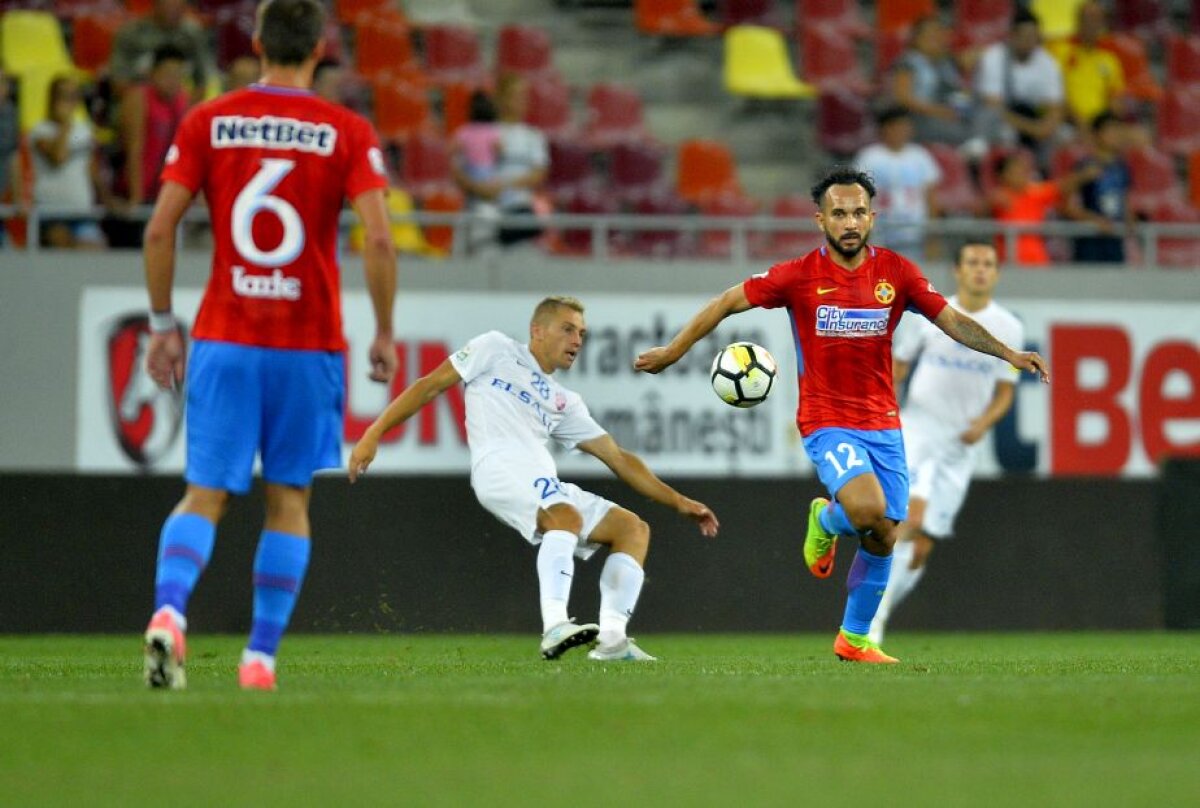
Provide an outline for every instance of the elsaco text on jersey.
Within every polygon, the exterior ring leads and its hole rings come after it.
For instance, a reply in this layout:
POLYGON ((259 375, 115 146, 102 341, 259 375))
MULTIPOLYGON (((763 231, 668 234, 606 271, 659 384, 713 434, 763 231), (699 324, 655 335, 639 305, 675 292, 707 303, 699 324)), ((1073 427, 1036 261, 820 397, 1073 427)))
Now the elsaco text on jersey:
POLYGON ((333 153, 337 138, 337 130, 330 123, 317 123, 273 116, 250 117, 235 115, 213 117, 211 127, 211 144, 213 148, 259 148, 290 149, 327 156, 333 153))

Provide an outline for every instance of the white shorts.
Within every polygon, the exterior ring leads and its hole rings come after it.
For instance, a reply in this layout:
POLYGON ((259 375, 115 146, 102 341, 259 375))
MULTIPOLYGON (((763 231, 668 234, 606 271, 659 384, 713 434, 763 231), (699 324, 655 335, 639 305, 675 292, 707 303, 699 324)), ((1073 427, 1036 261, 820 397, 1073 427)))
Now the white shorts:
POLYGON ((537 529, 537 514, 539 510, 561 503, 569 504, 581 514, 583 525, 575 556, 587 560, 601 545, 586 540, 615 503, 584 490, 573 484, 559 481, 553 464, 529 459, 515 459, 509 454, 495 454, 484 459, 472 470, 471 485, 480 504, 498 519, 516 530, 533 546, 541 543, 542 535, 537 529))
POLYGON ((902 431, 909 472, 910 498, 925 500, 926 506, 921 530, 933 538, 946 539, 952 537, 954 521, 965 499, 975 462, 974 447, 965 445, 956 437, 939 430, 926 430, 905 426, 902 431))

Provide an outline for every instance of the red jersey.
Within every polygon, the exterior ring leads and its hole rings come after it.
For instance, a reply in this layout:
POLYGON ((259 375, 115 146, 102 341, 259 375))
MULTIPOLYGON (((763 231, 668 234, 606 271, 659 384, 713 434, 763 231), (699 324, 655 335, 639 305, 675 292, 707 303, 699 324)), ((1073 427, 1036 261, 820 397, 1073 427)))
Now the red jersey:
POLYGON ((257 85, 226 94, 191 110, 180 125, 162 173, 162 182, 173 181, 206 196, 214 238, 212 270, 193 332, 193 337, 275 348, 345 350, 340 307, 340 282, 336 256, 338 221, 344 199, 387 185, 386 169, 372 126, 361 116, 303 90, 257 85))
POLYGON ((900 428, 892 375, 892 335, 905 309, 912 307, 932 321, 948 303, 914 264, 890 250, 868 246, 868 259, 853 272, 834 264, 823 247, 801 258, 780 263, 744 282, 745 295, 752 305, 767 308, 788 306, 797 345, 800 392, 797 424, 803 436, 825 427, 873 430, 900 428))

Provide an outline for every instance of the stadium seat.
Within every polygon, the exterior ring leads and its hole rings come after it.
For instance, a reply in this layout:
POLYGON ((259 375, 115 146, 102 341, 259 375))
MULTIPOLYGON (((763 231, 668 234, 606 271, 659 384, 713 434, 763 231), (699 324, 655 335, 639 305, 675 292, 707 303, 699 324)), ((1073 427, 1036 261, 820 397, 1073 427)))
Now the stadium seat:
POLYGON ((592 148, 607 149, 620 142, 643 139, 646 135, 641 98, 635 89, 614 83, 600 83, 592 86, 587 98, 587 122, 585 128, 585 138, 592 148))
MULTIPOLYGON (((723 195, 705 201, 699 208, 702 215, 714 217, 743 218, 754 216, 758 210, 758 203, 751 198, 739 195, 723 195)), ((701 256, 716 258, 733 258, 733 234, 731 230, 717 229, 701 231, 698 244, 698 252, 701 256)), ((746 250, 750 251, 754 231, 747 228, 747 236, 746 250)))
POLYGON ((911 31, 907 28, 888 31, 883 29, 877 34, 874 44, 874 75, 876 83, 882 83, 889 72, 908 46, 911 31))
MULTIPOLYGON (((1160 266, 1178 268, 1200 268, 1200 239, 1164 235, 1157 238, 1157 261, 1160 266)), ((1153 221, 1166 224, 1188 224, 1194 226, 1200 224, 1200 212, 1188 205, 1186 200, 1176 200, 1163 204, 1153 212, 1151 217, 1153 221)))
POLYGON ((1162 88, 1151 69, 1145 44, 1132 34, 1114 33, 1103 36, 1101 45, 1115 54, 1121 63, 1125 77, 1127 92, 1136 99, 1157 103, 1162 98, 1162 88))
POLYGON ((718 15, 722 23, 726 26, 749 25, 771 25, 775 21, 772 0, 721 0, 718 4, 718 15))
POLYGON ((554 138, 549 141, 549 165, 546 182, 546 189, 555 199, 571 196, 593 178, 593 171, 591 154, 587 146, 580 142, 564 138, 554 138))
POLYGON ((54 15, 46 12, 17 10, 8 12, 0 16, 0 57, 7 72, 19 74, 28 66, 44 66, 57 67, 67 70, 73 65, 68 55, 60 23, 54 15))
POLYGON ((827 151, 842 157, 853 155, 875 138, 874 127, 868 104, 860 95, 850 92, 835 90, 823 93, 818 97, 817 110, 817 132, 819 145, 827 151))
POLYGON ((1167 6, 1165 0, 1114 0, 1111 17, 1113 29, 1137 36, 1148 44, 1154 43, 1171 30, 1167 6))
POLYGON ((779 219, 793 219, 807 223, 812 226, 793 230, 775 230, 764 233, 753 241, 752 253, 756 258, 779 260, 802 256, 824 244, 824 237, 815 227, 813 218, 818 209, 809 196, 802 194, 791 194, 776 199, 771 208, 772 217, 779 219))
POLYGON ((938 143, 932 143, 925 146, 938 165, 942 175, 936 190, 936 199, 939 207, 946 215, 961 216, 975 216, 981 214, 981 195, 973 180, 967 160, 954 146, 938 143))
MULTIPOLYGON (((565 194, 558 202, 559 211, 564 213, 596 215, 601 214, 612 214, 617 212, 617 205, 615 200, 601 188, 591 184, 585 184, 565 194)), ((589 227, 559 229, 550 242, 551 250, 556 253, 579 256, 590 255, 593 251, 593 230, 589 227)))
POLYGON ((240 0, 222 7, 215 13, 213 24, 217 67, 225 69, 234 59, 245 56, 253 56, 252 42, 257 21, 255 0, 240 0))
POLYGON ((797 29, 800 33, 811 27, 818 27, 842 36, 855 37, 868 37, 872 30, 862 20, 858 2, 854 0, 796 0, 795 15, 797 29))
POLYGON ((571 112, 569 89, 557 76, 547 76, 530 82, 526 88, 527 96, 525 122, 541 130, 548 135, 563 134, 571 129, 571 112))
POLYGON ((802 63, 804 79, 822 91, 852 92, 864 95, 870 91, 870 83, 866 80, 857 52, 855 42, 844 34, 837 31, 816 26, 806 26, 801 36, 802 63))
POLYGON ((512 73, 528 76, 536 76, 553 71, 552 44, 547 33, 540 28, 521 25, 508 25, 501 28, 497 46, 497 69, 499 74, 512 73))
POLYGON ((1131 150, 1126 156, 1131 171, 1131 187, 1129 195, 1129 204, 1136 213, 1149 216, 1162 207, 1184 196, 1171 155, 1149 146, 1131 150))
MULTIPOLYGON (((659 258, 678 257, 686 254, 692 239, 677 227, 668 227, 662 230, 649 230, 641 229, 628 231, 624 241, 627 251, 633 255, 659 258)), ((662 187, 640 198, 634 205, 634 212, 640 216, 682 216, 689 212, 687 203, 662 187)))
POLYGON ((442 85, 442 104, 441 109, 443 125, 447 135, 452 134, 461 126, 469 122, 471 98, 478 86, 472 83, 459 82, 442 85))
POLYGON ((355 26, 356 70, 370 79, 386 74, 403 76, 411 81, 422 74, 415 59, 409 27, 397 18, 387 17, 372 17, 368 19, 361 19, 355 26))
POLYGON ((698 206, 723 197, 742 197, 743 193, 737 177, 736 161, 732 152, 724 143, 712 140, 691 139, 680 143, 677 154, 677 192, 680 198, 698 206))
POLYGON ((993 43, 1005 38, 1010 28, 1014 10, 1013 0, 955 0, 955 27, 956 40, 960 40, 963 45, 978 47, 993 43))
POLYGON ((1200 90, 1188 89, 1179 89, 1168 87, 1162 102, 1158 109, 1158 143, 1164 150, 1177 155, 1186 155, 1200 147, 1200 90))
POLYGON ((1078 9, 1086 0, 1033 0, 1029 5, 1030 10, 1038 19, 1043 37, 1048 40, 1066 39, 1074 35, 1076 30, 1078 14, 1078 9))
POLYGON ((1173 89, 1195 89, 1200 86, 1200 37, 1187 37, 1174 34, 1166 36, 1166 84, 1173 89))
POLYGON ((634 0, 635 25, 638 31, 644 34, 673 37, 713 36, 720 32, 720 27, 708 19, 700 12, 697 0, 634 0))
POLYGON ((424 29, 424 70, 429 79, 436 84, 479 83, 484 75, 478 36, 474 30, 460 26, 434 25, 424 29))
POLYGON ((935 14, 937 9, 934 0, 878 0, 876 15, 876 28, 881 33, 889 33, 906 32, 909 27, 919 19, 935 14))
POLYGON ((110 59, 115 33, 128 18, 121 9, 100 9, 81 13, 73 20, 72 51, 73 62, 80 68, 95 73, 106 67, 110 59))
POLYGON ((421 85, 390 78, 383 78, 373 82, 374 118, 379 135, 386 140, 402 142, 414 135, 432 130, 432 124, 430 106, 425 88, 421 85))
POLYGON ((438 187, 452 183, 450 150, 446 139, 427 132, 417 132, 408 138, 404 146, 401 168, 401 174, 404 185, 419 199, 438 187))
POLYGON ((761 26, 739 25, 727 30, 724 41, 724 87, 730 94, 752 98, 783 99, 813 98, 816 94, 816 88, 798 79, 794 72, 786 41, 783 35, 775 29, 761 26))
POLYGON ((609 175, 615 195, 622 201, 631 202, 647 194, 661 182, 665 156, 662 147, 653 142, 619 143, 610 153, 609 175))
MULTIPOLYGON (((420 226, 410 221, 393 221, 390 226, 394 246, 401 252, 420 255, 437 255, 441 252, 432 247, 426 240, 420 226)), ((387 190, 387 209, 390 216, 402 216, 415 210, 412 196, 403 189, 392 187, 387 190)), ((349 249, 354 252, 361 253, 365 244, 365 228, 359 221, 350 230, 348 241, 349 249)))
POLYGON ((391 0, 336 0, 335 4, 337 20, 344 24, 355 24, 361 16, 369 16, 376 12, 387 11, 395 11, 397 5, 391 0))
MULTIPOLYGON (((454 186, 444 185, 438 187, 421 199, 421 209, 428 212, 457 213, 465 208, 464 196, 454 186)), ((443 254, 449 254, 453 246, 455 228, 451 225, 427 225, 422 228, 427 243, 437 251, 443 254)))

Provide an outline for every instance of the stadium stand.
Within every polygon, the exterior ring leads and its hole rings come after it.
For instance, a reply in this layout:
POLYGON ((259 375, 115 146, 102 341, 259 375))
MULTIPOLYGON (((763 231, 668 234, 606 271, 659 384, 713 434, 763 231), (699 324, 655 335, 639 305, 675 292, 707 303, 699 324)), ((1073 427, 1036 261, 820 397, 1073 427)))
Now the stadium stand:
POLYGON ((1001 40, 1007 34, 1014 9, 1013 0, 954 0, 955 39, 963 46, 979 47, 1001 40))
POLYGON ((720 27, 705 17, 700 11, 696 0, 634 0, 634 16, 637 29, 645 34, 669 37, 686 37, 711 36, 719 33, 720 27))
POLYGON ((433 25, 424 29, 424 71, 432 83, 440 85, 457 84, 477 85, 483 82, 484 68, 478 34, 470 28, 452 25, 433 25))
POLYGON ((837 29, 810 24, 803 27, 800 43, 804 79, 822 91, 850 92, 865 95, 871 91, 871 84, 867 79, 853 39, 837 29))
POLYGON ((497 72, 502 73, 516 73, 527 77, 534 78, 553 72, 553 51, 550 39, 546 32, 539 28, 523 25, 507 25, 502 28, 499 34, 497 50, 497 72))
POLYGON ((880 0, 877 4, 876 21, 876 29, 883 34, 892 34, 904 32, 916 21, 921 18, 935 13, 936 9, 934 0, 880 0))
POLYGON ((587 117, 583 135, 588 143, 594 149, 605 149, 621 142, 643 139, 647 136, 641 96, 634 88, 609 82, 603 82, 592 86, 588 93, 587 104, 587 117))
MULTIPOLYGON (((720 200, 740 199, 745 196, 738 180, 735 159, 727 145, 714 140, 692 139, 680 144, 677 157, 677 192, 681 198, 699 207, 720 200)), ((724 215, 733 215, 723 209, 724 215)))
POLYGON ((569 87, 558 76, 546 74, 533 79, 527 85, 527 107, 525 117, 525 122, 541 130, 547 135, 565 135, 573 130, 569 87))
POLYGON ((726 30, 724 41, 724 87, 730 94, 752 98, 777 99, 796 99, 811 98, 816 95, 816 89, 796 76, 788 50, 787 41, 779 31, 765 26, 737 25, 726 30))
POLYGON ((859 3, 854 0, 795 0, 795 16, 798 29, 801 33, 805 30, 816 27, 841 36, 858 37, 867 38, 871 33, 871 28, 863 20, 859 3))

